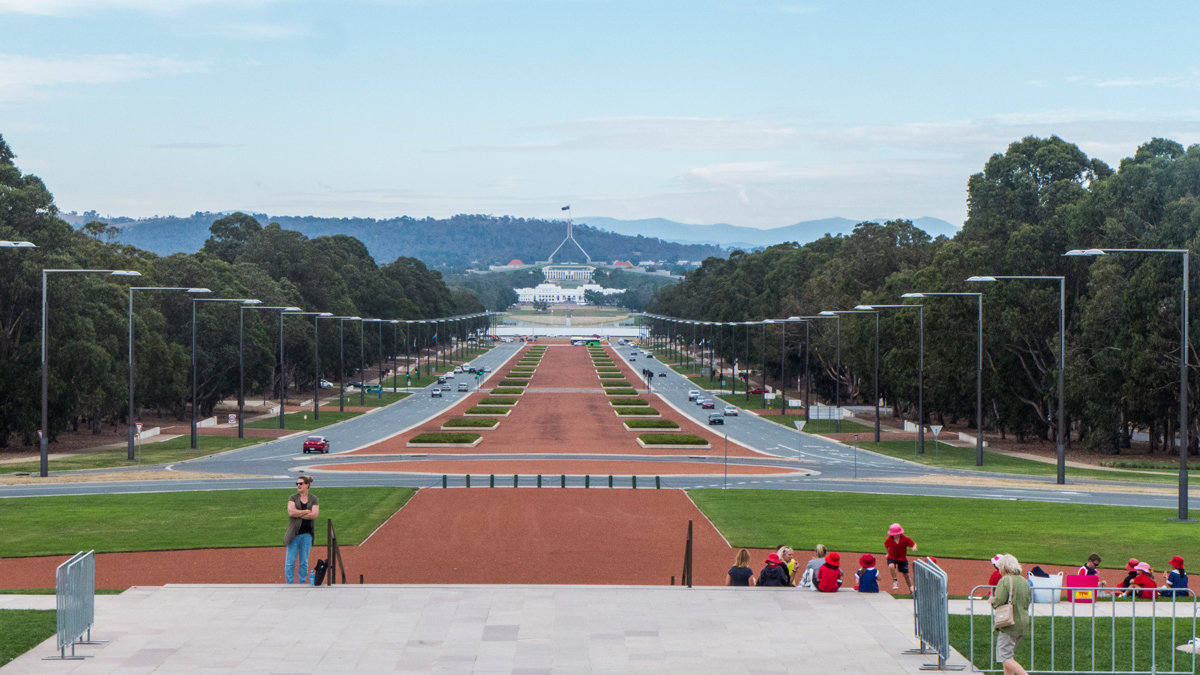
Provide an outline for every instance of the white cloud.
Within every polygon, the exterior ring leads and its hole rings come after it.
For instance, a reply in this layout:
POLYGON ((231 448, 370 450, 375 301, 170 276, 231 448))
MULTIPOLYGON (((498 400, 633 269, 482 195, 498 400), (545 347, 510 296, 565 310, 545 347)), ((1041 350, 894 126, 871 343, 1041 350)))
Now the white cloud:
POLYGON ((158 75, 173 75, 202 72, 208 69, 207 61, 187 61, 147 55, 128 54, 96 55, 61 58, 46 58, 0 54, 0 100, 10 100, 26 97, 38 90, 61 85, 88 85, 109 84, 158 75))
POLYGON ((587 119, 526 130, 537 135, 548 136, 554 140, 505 146, 482 146, 460 147, 455 150, 527 151, 567 150, 572 151, 609 150, 710 151, 747 151, 782 150, 792 146, 799 134, 795 129, 774 121, 688 117, 620 117, 587 119))
POLYGON ((170 13, 198 6, 217 4, 259 5, 269 4, 272 0, 0 0, 0 13, 10 13, 52 16, 73 15, 103 10, 122 9, 162 14, 170 13))

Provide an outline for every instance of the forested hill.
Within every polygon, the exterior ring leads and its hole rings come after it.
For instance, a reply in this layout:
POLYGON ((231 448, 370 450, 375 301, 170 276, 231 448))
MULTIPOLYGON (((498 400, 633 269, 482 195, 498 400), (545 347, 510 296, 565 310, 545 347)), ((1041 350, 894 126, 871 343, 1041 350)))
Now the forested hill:
MULTIPOLYGON (((341 234, 351 236, 364 243, 373 257, 380 260, 393 260, 399 257, 416 257, 428 265, 460 267, 476 262, 487 264, 505 264, 515 258, 528 262, 546 259, 565 237, 566 222, 480 215, 460 215, 447 219, 401 217, 388 220, 253 215, 263 226, 275 221, 285 229, 298 231, 310 238, 341 234)), ((213 221, 221 217, 220 213, 198 212, 189 217, 161 217, 140 221, 100 218, 121 229, 118 237, 121 242, 163 255, 179 252, 194 253, 203 247, 213 221)), ((576 239, 594 260, 702 260, 710 256, 724 257, 726 252, 716 246, 672 243, 652 238, 620 235, 577 224, 574 229, 576 239)), ((568 242, 555 258, 556 262, 583 262, 585 258, 578 248, 568 242)))

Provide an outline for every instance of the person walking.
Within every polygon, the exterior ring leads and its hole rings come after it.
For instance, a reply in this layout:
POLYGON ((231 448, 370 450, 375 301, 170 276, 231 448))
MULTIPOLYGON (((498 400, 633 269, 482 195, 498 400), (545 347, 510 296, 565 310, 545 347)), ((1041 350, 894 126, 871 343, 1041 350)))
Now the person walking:
POLYGON ((283 540, 286 547, 285 568, 286 584, 296 583, 295 578, 297 563, 299 570, 299 583, 304 584, 308 583, 308 559, 314 537, 313 521, 319 516, 318 498, 309 491, 313 479, 309 476, 299 476, 296 482, 297 493, 288 498, 287 509, 289 523, 283 540))
POLYGON ((1002 664, 1004 675, 1028 675, 1028 673, 1014 658, 1015 650, 1029 626, 1029 608, 1032 596, 1029 584, 1022 576, 1021 566, 1014 556, 1005 553, 997 562, 997 568, 1003 574, 989 602, 994 609, 1010 603, 1012 607, 1012 624, 995 628, 998 633, 996 643, 996 660, 1002 664))

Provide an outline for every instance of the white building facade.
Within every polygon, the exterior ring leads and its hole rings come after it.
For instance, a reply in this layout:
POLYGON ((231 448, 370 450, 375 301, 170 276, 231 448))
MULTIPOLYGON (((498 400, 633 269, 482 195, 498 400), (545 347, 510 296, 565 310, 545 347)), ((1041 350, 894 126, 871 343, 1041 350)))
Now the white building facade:
POLYGON ((518 301, 522 303, 529 303, 537 301, 544 302, 548 304, 564 304, 571 303, 579 305, 586 305, 585 294, 588 291, 598 292, 604 295, 610 295, 623 293, 624 289, 603 288, 596 284, 584 284, 575 288, 563 288, 555 284, 543 283, 533 288, 522 288, 514 289, 518 295, 518 301))
POLYGON ((547 282, 559 281, 578 281, 591 282, 594 277, 595 267, 583 265, 549 265, 544 267, 542 271, 547 282))

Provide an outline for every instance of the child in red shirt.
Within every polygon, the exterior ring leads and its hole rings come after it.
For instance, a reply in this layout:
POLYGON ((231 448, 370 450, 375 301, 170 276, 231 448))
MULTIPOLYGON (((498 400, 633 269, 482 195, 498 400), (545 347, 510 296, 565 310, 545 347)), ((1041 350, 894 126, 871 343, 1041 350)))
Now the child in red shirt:
POLYGON ((896 575, 898 570, 903 576, 910 593, 912 584, 909 575, 909 569, 907 557, 907 549, 911 548, 916 553, 917 547, 914 541, 904 535, 904 531, 900 524, 894 522, 888 530, 888 536, 885 540, 885 546, 887 553, 887 564, 893 580, 892 590, 899 590, 898 580, 896 575))
POLYGON ((837 592, 841 585, 843 573, 840 569, 840 555, 836 552, 829 552, 826 557, 824 564, 818 569, 817 578, 817 590, 821 592, 837 592))
MULTIPOLYGON (((1153 578, 1150 566, 1144 562, 1140 562, 1134 569, 1137 575, 1130 584, 1130 588, 1137 587, 1151 589, 1157 588, 1157 585, 1153 578)), ((1153 599, 1154 595, 1154 590, 1148 590, 1146 591, 1139 591, 1139 597, 1143 599, 1153 599)))

